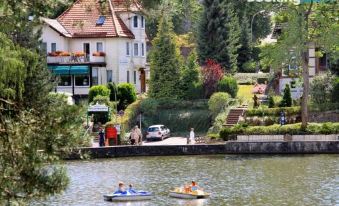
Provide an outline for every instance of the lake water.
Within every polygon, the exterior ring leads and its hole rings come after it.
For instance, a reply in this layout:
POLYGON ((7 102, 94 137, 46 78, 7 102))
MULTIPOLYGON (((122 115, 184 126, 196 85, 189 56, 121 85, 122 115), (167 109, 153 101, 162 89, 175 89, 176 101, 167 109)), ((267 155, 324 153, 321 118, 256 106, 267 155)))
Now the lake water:
POLYGON ((32 204, 36 205, 99 206, 101 205, 138 206, 184 205, 189 206, 212 205, 279 205, 298 206, 305 205, 316 206, 320 205, 339 206, 339 155, 316 155, 294 156, 249 156, 227 155, 217 155, 213 156, 193 156, 121 158, 105 160, 77 161, 65 162, 71 179, 69 187, 63 194, 52 197, 44 202, 32 204), (154 200, 134 203, 113 203, 104 201, 102 195, 114 190, 120 180, 127 184, 132 183, 136 189, 151 191, 155 194, 154 200), (168 193, 172 188, 194 180, 206 191, 211 193, 211 197, 206 200, 195 200, 191 201, 175 199, 168 197, 168 193))

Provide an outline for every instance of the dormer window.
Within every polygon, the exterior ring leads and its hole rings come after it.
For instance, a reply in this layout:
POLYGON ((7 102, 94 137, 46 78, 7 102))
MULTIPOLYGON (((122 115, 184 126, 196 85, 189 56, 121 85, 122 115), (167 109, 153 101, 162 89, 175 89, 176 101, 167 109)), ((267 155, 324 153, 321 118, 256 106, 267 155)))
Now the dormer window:
POLYGON ((138 16, 134 16, 133 19, 133 24, 134 28, 137 28, 138 26, 138 16))
POLYGON ((96 23, 97 26, 100 26, 104 24, 106 17, 104 16, 99 16, 99 18, 96 23))

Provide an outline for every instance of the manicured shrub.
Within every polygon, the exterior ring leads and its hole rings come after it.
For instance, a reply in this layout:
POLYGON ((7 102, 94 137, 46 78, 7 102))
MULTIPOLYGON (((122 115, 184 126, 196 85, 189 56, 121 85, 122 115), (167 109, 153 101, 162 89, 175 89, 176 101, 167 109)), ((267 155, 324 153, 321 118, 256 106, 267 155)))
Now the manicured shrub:
POLYGON ((110 91, 110 95, 109 97, 110 101, 117 101, 118 99, 118 91, 116 86, 115 83, 109 83, 108 82, 107 87, 110 91))
POLYGON ((110 106, 110 101, 108 96, 104 96, 99 95, 95 96, 92 102, 94 103, 92 104, 96 104, 96 103, 100 104, 104 104, 108 106, 110 106))
POLYGON ((137 96, 136 95, 136 91, 135 86, 129 83, 120 83, 122 84, 118 84, 118 97, 119 101, 118 108, 119 110, 124 109, 130 104, 134 102, 135 101, 137 96))
POLYGON ((225 76, 223 79, 218 82, 218 91, 221 92, 226 92, 231 95, 232 98, 235 98, 237 96, 238 88, 237 82, 236 79, 230 76, 225 76))
POLYGON ((88 96, 89 102, 92 102, 95 97, 99 95, 101 96, 105 96, 109 97, 110 93, 110 91, 106 86, 102 85, 96 85, 98 86, 94 86, 90 88, 89 93, 89 98, 88 96))
POLYGON ((155 99, 151 98, 147 98, 147 99, 142 100, 140 106, 141 111, 145 114, 149 115, 153 115, 156 114, 159 104, 155 99))
POLYGON ((246 115, 247 117, 256 116, 280 116, 280 112, 283 111, 285 112, 286 116, 296 115, 300 114, 301 111, 300 106, 295 106, 297 107, 290 107, 272 108, 264 108, 254 109, 250 109, 246 111, 246 115))
POLYGON ((284 90, 283 98, 280 105, 282 107, 291 107, 292 105, 292 99, 290 89, 289 84, 286 84, 284 90))
POLYGON ((270 108, 274 108, 275 104, 273 96, 269 96, 268 103, 268 107, 270 108))
POLYGON ((237 126, 229 128, 225 128, 221 130, 219 134, 222 139, 227 140, 225 141, 235 139, 235 135, 280 135, 289 134, 293 135, 314 134, 337 134, 339 131, 339 123, 326 123, 322 124, 316 123, 309 123, 309 124, 306 130, 302 129, 300 122, 296 124, 291 124, 280 126, 279 124, 275 124, 270 126, 255 126, 243 127, 237 126))
POLYGON ((224 109, 228 105, 230 98, 230 97, 227 93, 221 92, 217 92, 212 95, 208 102, 209 110, 211 111, 212 115, 216 116, 216 115, 224 109))

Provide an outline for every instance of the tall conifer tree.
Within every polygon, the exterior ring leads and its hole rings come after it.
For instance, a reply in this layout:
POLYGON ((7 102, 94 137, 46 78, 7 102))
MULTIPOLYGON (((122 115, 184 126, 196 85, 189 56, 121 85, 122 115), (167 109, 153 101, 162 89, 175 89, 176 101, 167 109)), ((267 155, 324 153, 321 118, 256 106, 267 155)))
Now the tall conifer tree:
POLYGON ((244 64, 252 59, 252 44, 250 41, 251 38, 250 37, 251 33, 249 21, 246 15, 247 14, 244 14, 241 20, 241 29, 240 40, 241 46, 238 50, 238 64, 239 70, 244 71, 244 64))
POLYGON ((166 98, 170 97, 174 98, 178 98, 179 92, 179 86, 178 88, 180 78, 178 78, 180 75, 180 71, 179 69, 181 65, 178 48, 177 47, 174 38, 172 22, 170 17, 166 16, 161 16, 159 23, 158 31, 157 35, 153 41, 153 49, 151 52, 151 69, 150 90, 149 92, 151 97, 158 98, 166 98))

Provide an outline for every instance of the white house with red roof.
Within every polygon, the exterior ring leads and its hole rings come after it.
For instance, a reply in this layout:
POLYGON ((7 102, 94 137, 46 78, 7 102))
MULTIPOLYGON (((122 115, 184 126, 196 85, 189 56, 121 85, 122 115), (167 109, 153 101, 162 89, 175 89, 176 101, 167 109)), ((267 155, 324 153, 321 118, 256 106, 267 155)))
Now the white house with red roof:
POLYGON ((66 92, 78 96, 87 95, 91 86, 98 85, 105 85, 109 82, 113 82, 117 83, 128 82, 134 84, 138 92, 146 92, 146 77, 150 75, 146 63, 146 45, 147 37, 145 31, 145 19, 142 14, 140 5, 136 1, 124 0, 77 0, 74 4, 55 19, 42 18, 43 23, 42 30, 42 47, 46 51, 48 67, 54 74, 60 76, 57 88, 57 92, 66 92))

